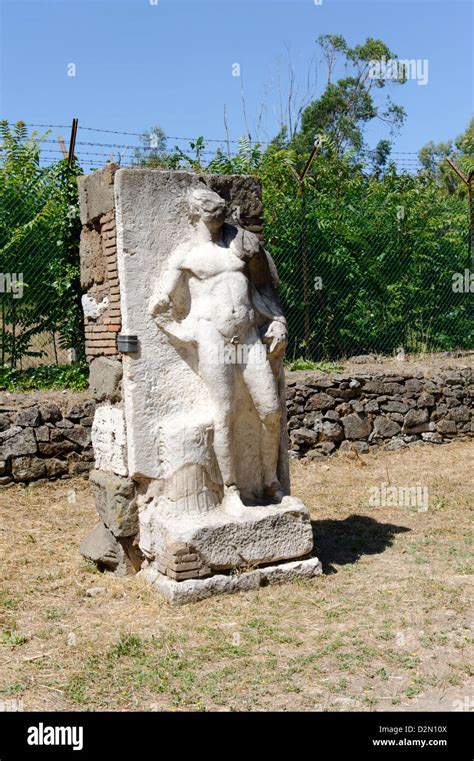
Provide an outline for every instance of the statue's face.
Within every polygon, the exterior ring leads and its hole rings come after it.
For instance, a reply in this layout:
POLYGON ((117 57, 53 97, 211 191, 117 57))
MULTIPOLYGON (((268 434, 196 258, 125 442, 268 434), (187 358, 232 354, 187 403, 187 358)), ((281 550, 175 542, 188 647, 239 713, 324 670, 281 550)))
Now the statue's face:
POLYGON ((224 223, 226 210, 225 202, 216 192, 205 190, 197 190, 192 195, 192 205, 195 212, 204 223, 209 227, 220 227, 224 223))

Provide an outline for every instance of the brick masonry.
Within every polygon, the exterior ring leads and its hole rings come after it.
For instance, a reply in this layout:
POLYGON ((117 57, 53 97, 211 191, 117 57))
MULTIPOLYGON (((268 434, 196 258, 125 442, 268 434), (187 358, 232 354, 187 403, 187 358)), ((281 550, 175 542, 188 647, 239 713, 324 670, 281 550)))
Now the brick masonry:
POLYGON ((81 178, 79 182, 82 227, 80 248, 81 268, 81 284, 86 293, 86 300, 90 306, 84 315, 84 325, 86 344, 86 356, 89 363, 98 356, 120 357, 116 344, 116 339, 121 327, 120 293, 117 264, 116 233, 113 188, 114 176, 118 166, 110 164, 103 169, 89 176, 81 178))

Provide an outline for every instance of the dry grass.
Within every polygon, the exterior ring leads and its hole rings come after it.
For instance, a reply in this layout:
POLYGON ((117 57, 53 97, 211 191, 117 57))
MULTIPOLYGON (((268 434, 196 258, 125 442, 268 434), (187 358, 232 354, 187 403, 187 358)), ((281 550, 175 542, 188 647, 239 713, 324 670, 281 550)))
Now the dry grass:
POLYGON ((352 458, 346 455, 321 462, 293 465, 293 492, 306 501, 313 513, 317 550, 327 574, 317 579, 216 599, 172 609, 140 579, 100 574, 82 560, 77 549, 82 536, 95 524, 95 511, 86 481, 78 480, 26 489, 9 489, 1 494, 2 617, 0 699, 21 700, 25 710, 408 710, 421 708, 454 710, 457 699, 467 705, 474 692, 469 680, 470 598, 470 538, 469 509, 474 501, 472 444, 462 442, 352 458), (372 508, 368 503, 368 487, 384 483, 401 486, 423 485, 429 487, 429 512, 399 507, 372 508), (104 588, 96 597, 85 595, 92 586, 104 588))
MULTIPOLYGON (((342 373, 356 376, 365 374, 382 375, 393 374, 411 377, 415 372, 422 371, 426 378, 449 372, 458 372, 463 368, 470 368, 474 370, 474 350, 447 353, 436 353, 432 352, 415 354, 407 353, 402 361, 393 356, 380 356, 375 360, 368 360, 364 362, 353 362, 350 358, 337 360, 334 363, 342 373)), ((314 376, 314 371, 287 371, 287 378, 299 379, 314 376)))

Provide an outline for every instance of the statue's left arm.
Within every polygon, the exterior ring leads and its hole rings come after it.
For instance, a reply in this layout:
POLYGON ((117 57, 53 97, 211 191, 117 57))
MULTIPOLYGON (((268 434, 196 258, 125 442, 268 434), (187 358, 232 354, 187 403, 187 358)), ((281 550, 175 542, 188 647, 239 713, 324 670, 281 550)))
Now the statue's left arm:
POLYGON ((271 256, 256 239, 255 252, 249 259, 249 271, 252 288, 253 304, 258 315, 261 328, 262 341, 269 345, 269 354, 283 354, 288 340, 288 332, 287 323, 280 302, 277 291, 279 283, 277 272, 271 256))

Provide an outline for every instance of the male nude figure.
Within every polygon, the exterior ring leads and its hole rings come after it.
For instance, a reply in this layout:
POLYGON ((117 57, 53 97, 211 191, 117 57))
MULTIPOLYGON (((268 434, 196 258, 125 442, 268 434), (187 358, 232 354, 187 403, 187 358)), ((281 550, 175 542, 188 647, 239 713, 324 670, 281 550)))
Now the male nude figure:
POLYGON ((173 250, 160 285, 151 299, 150 312, 163 331, 185 343, 192 342, 197 348, 199 374, 206 385, 214 405, 214 449, 224 485, 224 502, 228 505, 241 505, 236 479, 236 465, 234 451, 235 381, 240 373, 261 422, 261 453, 266 497, 275 502, 280 502, 283 495, 276 473, 279 447, 281 417, 277 378, 287 340, 287 326, 271 280, 276 278, 269 261, 265 261, 268 272, 267 282, 256 286, 252 279, 252 260, 262 254, 258 238, 251 233, 225 223, 225 202, 218 194, 203 186, 191 192, 189 201, 191 217, 195 227, 195 237, 173 250), (190 308, 186 317, 180 321, 174 318, 176 310, 175 296, 184 286, 189 290, 190 308), (237 346, 239 364, 223 361, 223 352, 237 346))

